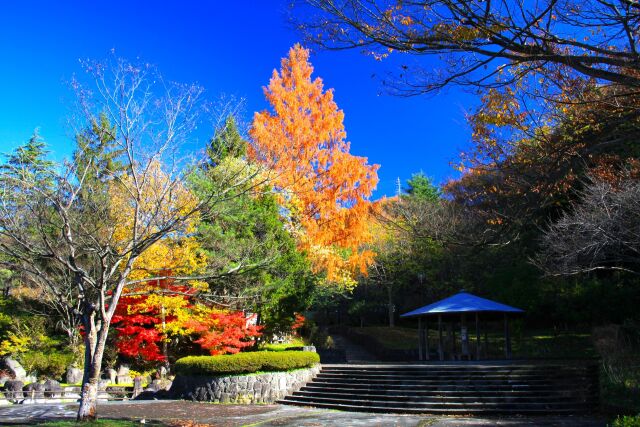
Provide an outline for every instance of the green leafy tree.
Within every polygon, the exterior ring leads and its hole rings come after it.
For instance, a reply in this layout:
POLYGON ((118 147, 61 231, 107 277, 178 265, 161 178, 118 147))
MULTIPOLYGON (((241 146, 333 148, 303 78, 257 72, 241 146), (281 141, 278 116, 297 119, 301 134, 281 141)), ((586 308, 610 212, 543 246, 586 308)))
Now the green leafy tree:
MULTIPOLYGON (((369 301, 378 299, 380 305, 386 305, 389 326, 394 327, 399 308, 411 308, 416 296, 425 293, 421 289, 426 282, 433 288, 436 281, 435 273, 442 257, 443 241, 435 236, 444 237, 446 227, 442 224, 436 224, 436 220, 442 218, 445 210, 443 206, 446 202, 441 198, 440 191, 423 172, 414 174, 407 182, 405 193, 394 198, 378 201, 370 227, 374 239, 369 247, 375 254, 374 262, 369 266, 367 275, 360 278, 359 282, 360 286, 372 288, 366 292, 369 301), (442 234, 434 234, 436 226, 442 234), (407 299, 403 295, 410 295, 407 299)), ((355 304, 360 304, 359 293, 356 293, 355 304)))
POLYGON ((244 181, 244 189, 239 196, 218 204, 214 215, 204 219, 198 227, 198 238, 207 258, 213 276, 210 280, 213 300, 222 306, 249 310, 258 313, 259 321, 266 326, 266 333, 283 332, 296 320, 294 314, 307 308, 316 281, 305 255, 296 249, 295 241, 286 228, 275 196, 262 178, 258 167, 248 163, 244 157, 247 143, 241 136, 234 119, 228 117, 223 128, 212 140, 209 152, 216 155, 197 175, 193 182, 196 193, 203 197, 216 192, 226 177, 233 176, 236 181, 244 181), (236 169, 245 173, 235 173, 236 169))
POLYGON ((124 164, 122 160, 124 149, 118 146, 116 138, 117 128, 111 124, 106 114, 102 113, 97 117, 92 119, 91 123, 81 132, 76 137, 76 149, 74 153, 74 161, 80 168, 90 171, 86 174, 84 179, 89 180, 95 185, 98 182, 106 183, 124 171, 124 164))
POLYGON ((5 171, 10 171, 22 180, 26 182, 51 183, 51 178, 50 169, 55 164, 47 158, 48 152, 46 149, 46 144, 39 134, 37 128, 34 133, 27 143, 19 147, 7 156, 5 164, 0 166, 0 170, 5 171))
POLYGON ((210 166, 215 166, 211 160, 214 159, 219 162, 228 157, 241 158, 246 155, 247 147, 247 143, 239 132, 234 115, 229 115, 226 119, 222 129, 218 131, 210 143, 209 150, 210 166))
POLYGON ((422 172, 412 174, 411 178, 407 182, 407 187, 405 190, 409 196, 433 202, 437 201, 441 196, 441 191, 435 184, 434 186, 432 179, 422 172))
MULTIPOLYGON (((182 159, 184 144, 191 141, 206 108, 202 99, 203 89, 199 86, 166 82, 150 64, 133 64, 117 57, 106 63, 84 62, 92 90, 76 80, 72 84, 78 96, 79 111, 92 129, 109 127, 100 116, 106 113, 114 128, 112 144, 107 134, 84 146, 89 151, 103 147, 121 162, 126 174, 105 184, 101 177, 111 177, 114 171, 109 165, 109 156, 100 155, 95 163, 96 155, 78 155, 60 167, 49 167, 34 178, 25 173, 35 162, 20 161, 0 170, 0 251, 5 257, 0 260, 0 265, 26 276, 44 289, 48 289, 50 298, 73 309, 81 320, 84 345, 84 374, 77 421, 94 420, 97 414, 98 385, 111 325, 118 302, 124 290, 141 283, 135 276, 137 266, 162 242, 176 236, 190 235, 196 219, 207 214, 208 207, 216 205, 212 198, 222 201, 235 197, 234 188, 225 188, 200 201, 186 188, 186 179, 194 169, 182 159)), ((144 281, 160 280, 164 277, 144 277, 144 281)), ((174 278, 178 280, 192 280, 190 276, 174 278)))

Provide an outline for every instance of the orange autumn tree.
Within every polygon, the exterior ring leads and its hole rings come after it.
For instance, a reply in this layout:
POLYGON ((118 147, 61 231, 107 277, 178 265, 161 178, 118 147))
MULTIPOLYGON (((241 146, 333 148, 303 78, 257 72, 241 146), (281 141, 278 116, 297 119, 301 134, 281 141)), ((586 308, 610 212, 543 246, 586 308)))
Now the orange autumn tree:
POLYGON ((369 198, 378 181, 377 174, 378 165, 368 165, 367 158, 350 155, 343 122, 344 114, 335 103, 332 90, 324 91, 321 78, 312 79, 313 68, 309 61, 309 51, 297 43, 289 52, 289 56, 282 59, 280 72, 274 71, 268 87, 264 88, 265 96, 273 110, 255 113, 250 133, 251 141, 248 154, 252 160, 264 164, 271 172, 271 178, 289 218, 300 248, 308 252, 315 271, 326 271, 327 281, 349 288, 355 285, 354 275, 364 272, 373 255, 370 251, 362 249, 362 245, 372 239, 366 226, 370 204, 369 198))

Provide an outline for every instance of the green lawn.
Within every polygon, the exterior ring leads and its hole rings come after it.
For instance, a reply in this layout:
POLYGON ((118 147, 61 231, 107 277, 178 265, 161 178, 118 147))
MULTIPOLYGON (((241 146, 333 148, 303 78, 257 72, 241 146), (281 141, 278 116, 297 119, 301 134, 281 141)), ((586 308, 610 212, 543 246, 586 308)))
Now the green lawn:
MULTIPOLYGON (((516 331, 512 332, 512 350, 514 358, 590 358, 598 356, 592 344, 590 334, 586 332, 565 332, 551 333, 547 331, 532 330, 520 332, 516 331)), ((415 328, 372 326, 374 327, 353 328, 353 332, 371 336, 384 348, 403 350, 416 348, 418 341, 417 329, 415 328)), ((501 357, 504 351, 504 342, 502 332, 488 332, 489 350, 489 357, 501 357)), ((430 329, 430 339, 431 345, 436 345, 438 338, 437 330, 430 329)), ((475 331, 469 330, 471 349, 475 348, 475 331)), ((444 338, 446 344, 446 332, 444 338)), ((480 338, 484 341, 484 335, 480 338)))
POLYGON ((398 327, 392 328, 381 326, 370 326, 372 327, 356 328, 352 328, 353 331, 359 334, 367 335, 373 337, 382 346, 389 349, 399 350, 412 349, 416 348, 418 340, 418 336, 417 329, 398 327))

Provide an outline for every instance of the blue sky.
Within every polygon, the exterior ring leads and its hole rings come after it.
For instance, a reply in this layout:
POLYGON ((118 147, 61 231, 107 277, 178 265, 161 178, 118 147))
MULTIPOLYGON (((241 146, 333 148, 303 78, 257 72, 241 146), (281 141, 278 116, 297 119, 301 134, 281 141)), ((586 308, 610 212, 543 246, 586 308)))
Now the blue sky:
MULTIPOLYGON (((0 2, 0 152, 7 152, 28 139, 37 127, 58 160, 69 154, 73 146, 70 129, 67 124, 72 96, 65 83, 80 70, 78 59, 83 58, 102 59, 114 48, 119 56, 142 59, 155 64, 167 79, 183 82, 198 82, 205 87, 210 98, 215 99, 222 93, 247 99, 243 116, 249 121, 254 112, 268 107, 261 92, 280 60, 301 37, 287 22, 288 0, 191 1, 169 2, 134 1, 22 1, 0 2)), ((375 197, 394 194, 397 176, 404 182, 413 173, 421 170, 441 182, 457 175, 449 164, 468 143, 469 132, 463 115, 475 104, 474 98, 454 89, 429 97, 400 98, 385 94, 381 81, 398 61, 416 61, 415 57, 379 62, 356 51, 313 51, 311 58, 317 76, 322 77, 326 87, 334 88, 336 102, 345 113, 345 127, 354 154, 368 157, 370 162, 380 164, 380 181, 375 197)), ((435 64, 424 58, 420 60, 427 69, 435 64)))

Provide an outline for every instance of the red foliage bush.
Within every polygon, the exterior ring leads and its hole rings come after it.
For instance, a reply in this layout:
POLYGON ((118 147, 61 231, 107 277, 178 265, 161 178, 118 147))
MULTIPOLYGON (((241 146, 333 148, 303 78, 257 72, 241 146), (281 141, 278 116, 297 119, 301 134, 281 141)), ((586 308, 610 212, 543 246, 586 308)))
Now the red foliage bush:
POLYGON ((241 312, 214 312, 204 321, 197 321, 193 320, 185 323, 185 326, 191 329, 201 337, 195 342, 205 349, 209 351, 211 355, 230 354, 238 353, 241 349, 252 346, 255 338, 260 336, 263 327, 258 325, 253 324, 253 317, 248 318, 241 312))

